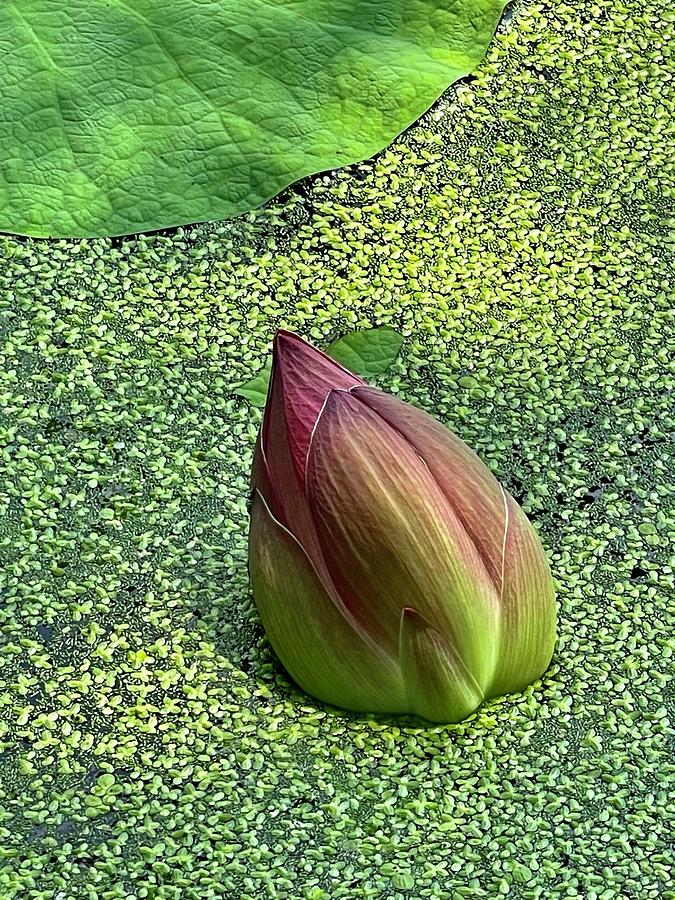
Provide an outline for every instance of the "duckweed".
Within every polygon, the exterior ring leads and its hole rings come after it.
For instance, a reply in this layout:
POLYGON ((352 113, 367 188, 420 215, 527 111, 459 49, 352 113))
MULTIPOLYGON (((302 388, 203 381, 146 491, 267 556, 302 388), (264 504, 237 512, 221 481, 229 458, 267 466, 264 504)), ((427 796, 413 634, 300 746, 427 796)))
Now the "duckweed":
POLYGON ((0 237, 0 896, 5 900, 451 898, 673 900, 674 575, 673 430, 675 426, 672 226, 673 202, 673 16, 662 2, 568 2, 559 6, 524 3, 500 29, 485 64, 376 160, 303 182, 266 209, 243 219, 124 239, 52 242, 0 237), (316 703, 290 683, 270 653, 247 588, 246 554, 248 470, 261 413, 233 392, 263 365, 276 327, 295 329, 321 344, 355 328, 389 324, 407 337, 400 360, 376 383, 439 416, 479 452, 530 514, 550 555, 560 599, 560 637, 553 664, 542 680, 521 694, 494 701, 460 726, 421 727, 418 722, 347 714, 316 703))

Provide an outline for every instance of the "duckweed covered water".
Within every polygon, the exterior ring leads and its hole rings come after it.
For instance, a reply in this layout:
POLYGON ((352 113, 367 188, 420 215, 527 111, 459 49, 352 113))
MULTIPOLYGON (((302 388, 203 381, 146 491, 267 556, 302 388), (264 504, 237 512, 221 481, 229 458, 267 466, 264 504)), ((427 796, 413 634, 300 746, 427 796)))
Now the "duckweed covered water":
POLYGON ((673 900, 674 589, 673 394, 673 90, 673 14, 649 2, 525 4, 501 30, 483 67, 378 160, 302 184, 247 220, 126 239, 55 243, 1 237, 0 304, 0 896, 5 900, 189 900, 193 898, 556 898, 673 900), (232 391, 262 366, 275 327, 296 329, 321 345, 351 329, 389 324, 407 335, 400 363, 377 384, 439 416, 482 455, 534 520, 550 556, 560 592, 560 638, 552 669, 526 693, 491 703, 460 726, 424 727, 413 721, 350 715, 318 705, 291 685, 268 651, 246 583, 247 475, 260 414, 232 391))

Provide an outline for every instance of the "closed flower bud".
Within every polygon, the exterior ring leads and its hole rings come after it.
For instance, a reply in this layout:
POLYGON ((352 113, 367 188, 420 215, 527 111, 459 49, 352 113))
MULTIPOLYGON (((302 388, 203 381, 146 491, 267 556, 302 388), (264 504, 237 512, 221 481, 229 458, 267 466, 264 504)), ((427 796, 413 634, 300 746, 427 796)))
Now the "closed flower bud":
POLYGON ((413 714, 437 722, 457 722, 472 713, 485 699, 520 690, 539 677, 550 663, 555 639, 555 599, 551 573, 540 540, 522 510, 475 453, 455 435, 423 411, 374 388, 295 335, 282 331, 276 334, 269 393, 254 455, 249 543, 249 567, 253 593, 269 641, 290 675, 309 695, 350 710, 413 714))

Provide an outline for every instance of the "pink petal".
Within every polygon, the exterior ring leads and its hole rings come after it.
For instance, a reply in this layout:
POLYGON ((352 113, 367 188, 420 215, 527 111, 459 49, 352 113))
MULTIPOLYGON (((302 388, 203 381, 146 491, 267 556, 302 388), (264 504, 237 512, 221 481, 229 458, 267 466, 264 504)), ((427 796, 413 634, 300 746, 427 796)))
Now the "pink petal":
POLYGON ((272 482, 264 451, 262 447, 262 428, 258 433, 254 450, 250 480, 250 496, 257 491, 263 496, 273 515, 279 519, 283 519, 283 511, 272 482))
MULTIPOLYGON (((281 378, 281 367, 275 353, 270 384, 263 422, 254 457, 253 483, 261 492, 276 519, 293 534, 311 560, 318 576, 335 605, 344 615, 353 620, 350 610, 354 603, 351 593, 346 590, 343 596, 337 592, 329 574, 318 538, 315 525, 309 510, 303 479, 297 469, 290 451, 290 440, 286 414, 286 400, 281 378)), ((286 355, 292 357, 296 347, 304 354, 304 348, 317 355, 322 371, 327 371, 323 361, 324 354, 314 350, 302 340, 284 332, 279 332, 274 349, 281 347, 286 355)), ((340 374, 341 368, 329 360, 330 366, 335 366, 340 374)))
POLYGON ((341 594, 349 590, 358 600, 358 608, 352 610, 364 628, 394 655, 398 651, 400 616, 404 607, 413 606, 444 634, 482 685, 494 670, 494 644, 498 631, 496 596, 476 549, 428 469, 410 444, 351 392, 332 391, 315 428, 308 456, 307 485, 310 507, 333 582, 341 594))
POLYGON ((412 445, 426 463, 437 484, 444 494, 479 552, 497 592, 502 593, 502 553, 505 524, 505 500, 500 484, 481 459, 455 434, 427 413, 375 388, 365 386, 355 388, 352 393, 378 414, 412 445))
POLYGON ((265 415, 265 425, 264 442, 269 454, 276 452, 275 434, 280 430, 274 419, 283 415, 287 428, 287 439, 294 468, 299 479, 304 483, 305 464, 312 431, 327 395, 331 389, 365 385, 364 381, 298 336, 280 329, 275 336, 270 395, 281 399, 265 415))
POLYGON ((352 393, 375 411, 414 447, 424 460, 479 553, 499 596, 501 611, 499 661, 487 693, 491 696, 520 689, 541 675, 550 662, 555 638, 555 608, 554 589, 549 566, 538 535, 522 510, 477 455, 452 432, 425 412, 376 389, 367 386, 353 389, 352 393))
POLYGON ((283 401, 280 389, 270 389, 265 412, 265 423, 269 426, 261 428, 260 451, 256 460, 255 475, 262 494, 276 519, 294 535, 312 561, 327 590, 332 590, 330 579, 324 562, 322 549, 319 544, 315 525, 310 513, 304 486, 295 470, 289 449, 288 432, 283 411, 283 401))

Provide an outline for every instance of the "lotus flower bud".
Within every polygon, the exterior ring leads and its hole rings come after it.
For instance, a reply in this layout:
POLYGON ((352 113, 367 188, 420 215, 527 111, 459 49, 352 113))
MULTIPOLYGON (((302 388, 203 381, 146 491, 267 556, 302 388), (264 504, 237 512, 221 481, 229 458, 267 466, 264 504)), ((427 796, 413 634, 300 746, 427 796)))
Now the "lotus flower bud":
POLYGON ((476 710, 485 699, 522 689, 547 670, 555 641, 555 598, 550 570, 539 537, 521 509, 472 450, 428 414, 372 387, 296 335, 280 330, 275 337, 270 386, 253 462, 248 566, 254 596, 269 642, 292 677, 309 695, 350 710, 412 714, 437 722, 458 722, 476 710))

